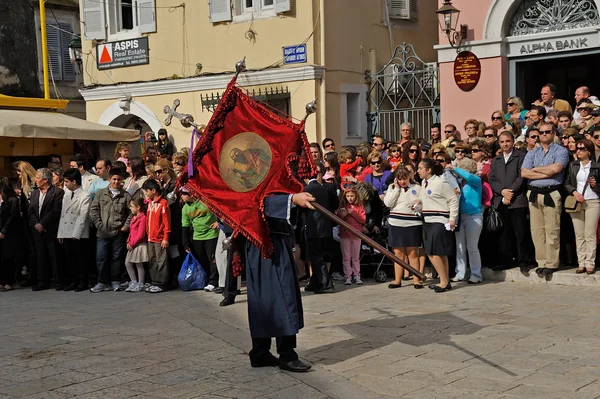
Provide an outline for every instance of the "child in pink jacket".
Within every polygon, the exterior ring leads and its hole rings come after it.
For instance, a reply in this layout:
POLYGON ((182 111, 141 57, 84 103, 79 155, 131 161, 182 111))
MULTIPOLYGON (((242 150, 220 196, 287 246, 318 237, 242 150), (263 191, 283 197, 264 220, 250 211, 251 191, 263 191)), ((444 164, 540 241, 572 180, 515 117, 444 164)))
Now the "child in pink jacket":
MULTIPOLYGON (((359 285, 363 284, 360 275, 360 257, 361 239, 356 237, 346 229, 340 226, 340 242, 343 258, 343 263, 345 278, 345 285, 350 285, 353 283, 359 285)), ((359 199, 355 186, 347 186, 342 194, 340 201, 340 207, 336 213, 341 218, 353 227, 360 231, 366 220, 366 213, 364 207, 359 199)))
POLYGON ((130 201, 130 209, 133 216, 130 223, 130 229, 127 241, 127 253, 125 263, 128 274, 130 278, 130 282, 126 292, 138 292, 143 291, 145 278, 144 262, 148 262, 147 238, 146 225, 145 204, 143 199, 137 198, 130 201), (137 276, 134 268, 134 264, 137 270, 137 276))

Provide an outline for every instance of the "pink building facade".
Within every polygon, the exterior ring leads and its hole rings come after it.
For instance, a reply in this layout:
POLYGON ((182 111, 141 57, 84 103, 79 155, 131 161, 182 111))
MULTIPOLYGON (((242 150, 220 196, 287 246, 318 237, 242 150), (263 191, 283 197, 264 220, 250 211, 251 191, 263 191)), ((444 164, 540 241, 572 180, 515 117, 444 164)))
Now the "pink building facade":
MULTIPOLYGON (((521 98, 526 109, 540 96, 540 88, 547 83, 553 83, 557 88, 556 98, 568 100, 574 108, 574 93, 577 88, 584 85, 590 87, 593 95, 600 95, 600 0, 453 0, 452 5, 461 11, 458 23, 468 25, 467 37, 460 47, 460 51, 471 51, 481 60, 481 79, 472 91, 464 92, 455 84, 453 68, 457 50, 449 45, 444 33, 440 33, 440 44, 436 46, 439 64, 441 121, 442 125, 452 123, 464 134, 464 123, 467 119, 474 118, 490 124, 492 112, 501 109, 505 111, 507 97, 516 96, 521 98)), ((444 1, 438 0, 440 7, 444 1)))

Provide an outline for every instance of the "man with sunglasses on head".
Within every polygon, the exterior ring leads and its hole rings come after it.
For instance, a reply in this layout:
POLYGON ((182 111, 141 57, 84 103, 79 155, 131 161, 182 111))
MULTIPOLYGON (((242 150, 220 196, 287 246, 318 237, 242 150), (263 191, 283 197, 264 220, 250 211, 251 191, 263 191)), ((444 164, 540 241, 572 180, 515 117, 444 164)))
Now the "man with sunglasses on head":
POLYGON ((538 268, 535 272, 541 277, 550 275, 557 270, 559 260, 560 238, 560 223, 562 203, 561 190, 564 180, 564 169, 569 163, 569 153, 567 149, 554 142, 555 130, 554 125, 544 122, 539 125, 540 146, 527 153, 522 165, 521 176, 529 180, 527 196, 529 201, 530 225, 538 268))

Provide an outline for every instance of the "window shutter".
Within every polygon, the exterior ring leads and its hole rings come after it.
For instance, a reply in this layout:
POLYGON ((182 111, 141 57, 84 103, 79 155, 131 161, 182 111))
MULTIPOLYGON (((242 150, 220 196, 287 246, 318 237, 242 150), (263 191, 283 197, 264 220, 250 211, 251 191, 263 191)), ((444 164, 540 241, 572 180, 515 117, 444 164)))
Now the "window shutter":
POLYGON ((60 40, 60 32, 55 24, 46 24, 47 38, 48 61, 49 65, 49 69, 51 72, 50 78, 56 81, 63 80, 62 70, 62 66, 60 40))
POLYGON ((232 19, 231 0, 210 0, 209 6, 210 14, 210 19, 212 23, 227 21, 231 21, 232 19))
POLYGON ((59 23, 60 30, 61 46, 61 56, 62 66, 63 80, 68 81, 75 81, 75 66, 70 59, 69 48, 73 35, 67 32, 73 32, 73 28, 71 24, 65 23, 59 23))
POLYGON ((407 19, 409 16, 408 2, 411 0, 389 0, 389 17, 392 18, 407 19))
POLYGON ((274 9, 276 13, 281 13, 285 12, 290 11, 291 7, 291 0, 275 0, 274 5, 274 9))
POLYGON ((139 29, 140 33, 156 32, 156 11, 155 0, 139 0, 137 8, 138 13, 139 29))
POLYGON ((105 27, 106 23, 105 18, 105 0, 82 0, 82 10, 81 14, 83 18, 83 22, 84 28, 83 37, 88 40, 106 40, 106 31, 105 27))

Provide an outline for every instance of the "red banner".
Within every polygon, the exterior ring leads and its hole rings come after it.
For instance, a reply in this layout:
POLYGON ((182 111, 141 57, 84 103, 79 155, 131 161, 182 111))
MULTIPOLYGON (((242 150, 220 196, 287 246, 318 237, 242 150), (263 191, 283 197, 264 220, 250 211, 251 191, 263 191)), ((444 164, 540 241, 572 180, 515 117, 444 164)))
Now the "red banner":
MULTIPOLYGON (((291 194, 303 191, 303 186, 292 176, 290 164, 299 160, 301 150, 309 154, 308 144, 304 130, 304 123, 297 124, 276 114, 252 99, 236 86, 234 78, 229 84, 193 153, 194 174, 191 178, 183 177, 182 182, 191 194, 204 202, 214 214, 234 229, 235 234, 241 233, 262 251, 263 256, 267 257, 271 255, 273 248, 263 211, 263 200, 268 196, 276 193, 291 194)), ((314 172, 314 166, 311 162, 308 166, 314 172)))

